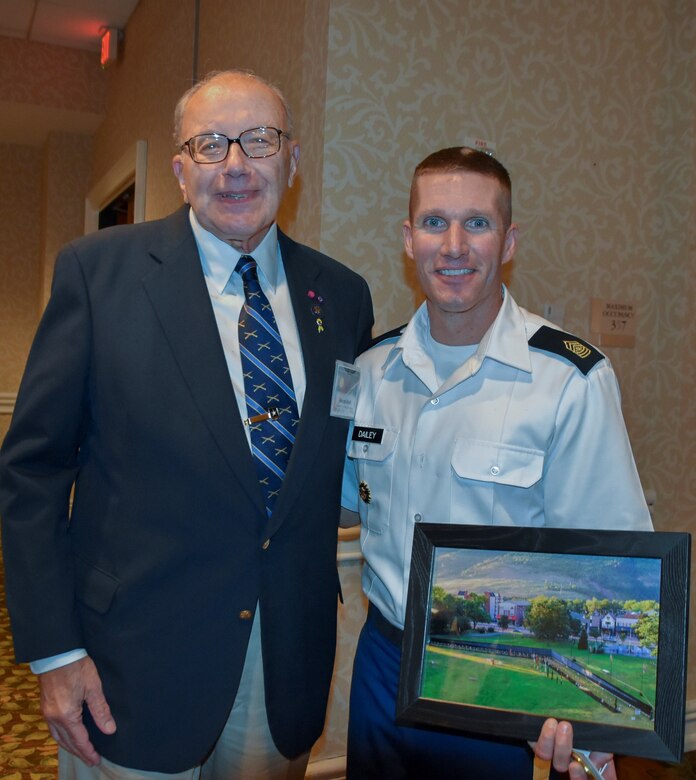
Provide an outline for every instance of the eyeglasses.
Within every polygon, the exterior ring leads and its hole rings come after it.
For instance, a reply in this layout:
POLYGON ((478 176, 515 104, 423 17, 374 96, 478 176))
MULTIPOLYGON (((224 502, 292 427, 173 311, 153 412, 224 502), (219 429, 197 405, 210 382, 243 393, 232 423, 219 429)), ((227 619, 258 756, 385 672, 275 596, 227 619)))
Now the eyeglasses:
POLYGON ((239 143, 241 149, 248 158, 263 158, 278 154, 281 144, 281 136, 289 137, 286 133, 279 129, 272 127, 258 127, 243 131, 238 138, 230 138, 222 134, 215 133, 196 135, 184 142, 180 148, 187 148, 192 159, 195 163, 206 164, 216 163, 226 160, 232 143, 239 143))

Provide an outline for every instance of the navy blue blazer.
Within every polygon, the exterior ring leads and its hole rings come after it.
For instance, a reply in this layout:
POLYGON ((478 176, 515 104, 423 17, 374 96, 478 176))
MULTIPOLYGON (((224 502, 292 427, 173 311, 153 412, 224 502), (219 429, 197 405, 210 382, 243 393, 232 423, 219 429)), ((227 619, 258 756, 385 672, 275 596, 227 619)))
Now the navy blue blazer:
POLYGON ((365 280, 328 257, 278 234, 303 354, 307 386, 297 438, 273 516, 268 519, 239 414, 188 215, 185 207, 163 220, 101 231, 68 244, 58 256, 51 298, 38 329, 18 395, 14 417, 0 455, 0 503, 8 601, 18 662, 46 657, 85 646, 97 667, 118 728, 114 736, 103 736, 85 715, 95 749, 119 765, 173 773, 200 763, 215 744, 236 695, 252 621, 247 614, 260 604, 267 715, 278 750, 290 758, 308 750, 322 731, 335 651, 337 593, 336 541, 347 422, 328 415, 336 358, 350 362, 368 345, 374 316, 365 280), (323 297, 323 333, 311 309, 310 290, 323 297), (68 505, 74 483, 74 503, 69 517, 68 505))

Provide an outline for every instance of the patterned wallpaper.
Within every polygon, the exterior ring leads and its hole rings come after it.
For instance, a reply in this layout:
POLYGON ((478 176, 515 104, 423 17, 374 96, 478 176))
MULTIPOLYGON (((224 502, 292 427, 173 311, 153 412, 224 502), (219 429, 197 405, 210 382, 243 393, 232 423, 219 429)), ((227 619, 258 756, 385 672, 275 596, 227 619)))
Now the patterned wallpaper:
MULTIPOLYGON (((696 7, 691 0, 633 0, 629 2, 549 0, 432 0, 426 4, 408 0, 332 0, 329 34, 322 213, 322 249, 345 259, 368 279, 376 302, 377 332, 407 321, 419 297, 400 241, 400 224, 406 213, 409 181, 415 164, 431 151, 473 137, 492 141, 513 179, 513 214, 521 229, 521 243, 510 279, 512 292, 524 307, 541 312, 544 302, 565 305, 565 329, 589 338, 589 303, 592 296, 633 302, 640 311, 635 349, 607 348, 621 381, 625 414, 643 484, 657 491, 656 528, 664 530, 694 530, 696 513, 696 353, 696 325, 691 311, 695 291, 696 227, 694 223, 696 155, 696 7)), ((691 679, 688 691, 696 696, 696 679, 691 679)))

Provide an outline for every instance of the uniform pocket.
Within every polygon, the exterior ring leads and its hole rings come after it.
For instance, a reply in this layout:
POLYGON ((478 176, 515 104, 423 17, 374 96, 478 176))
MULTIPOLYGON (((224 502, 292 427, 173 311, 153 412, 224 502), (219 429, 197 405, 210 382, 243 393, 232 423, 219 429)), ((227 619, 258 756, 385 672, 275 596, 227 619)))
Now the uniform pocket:
POLYGON ((528 488, 537 483, 542 477, 544 462, 544 451, 507 444, 470 439, 460 439, 455 444, 452 456, 451 465, 456 475, 463 479, 487 482, 513 487, 528 488))
MULTIPOLYGON (((359 511, 362 524, 370 531, 376 533, 383 533, 389 525, 389 512, 392 496, 394 473, 394 455, 399 432, 391 429, 373 429, 381 432, 380 441, 369 441, 361 440, 349 442, 348 455, 357 464, 360 489, 359 511)), ((359 427, 356 420, 355 428, 359 427)))

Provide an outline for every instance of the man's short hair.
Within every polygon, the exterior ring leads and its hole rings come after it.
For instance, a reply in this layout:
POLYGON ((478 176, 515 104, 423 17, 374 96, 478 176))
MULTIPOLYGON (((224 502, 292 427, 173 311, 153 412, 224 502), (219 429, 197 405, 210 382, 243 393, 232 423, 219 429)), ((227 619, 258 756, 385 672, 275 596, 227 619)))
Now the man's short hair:
POLYGON ((476 173, 495 179, 501 185, 502 195, 500 201, 501 210, 505 222, 504 227, 508 228, 511 222, 512 214, 511 202, 512 188, 511 180, 507 169, 494 157, 482 151, 467 147, 449 147, 435 152, 429 155, 416 166, 411 185, 409 204, 409 216, 413 215, 415 183, 420 176, 435 173, 465 172, 476 173))
POLYGON ((265 86, 273 92, 280 102, 285 115, 285 127, 279 129, 283 130, 287 136, 292 137, 294 129, 292 112, 286 98, 277 86, 249 70, 239 69, 230 69, 212 71, 208 73, 185 92, 178 101, 174 113, 174 141, 178 149, 185 140, 180 137, 184 114, 189 102, 194 95, 214 80, 228 76, 243 77, 247 78, 265 86))

